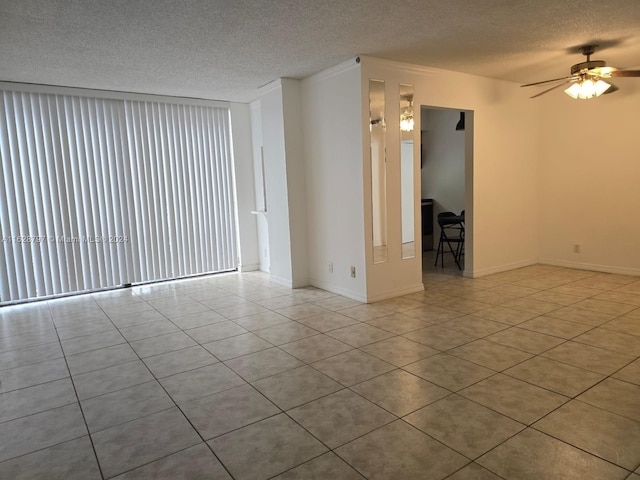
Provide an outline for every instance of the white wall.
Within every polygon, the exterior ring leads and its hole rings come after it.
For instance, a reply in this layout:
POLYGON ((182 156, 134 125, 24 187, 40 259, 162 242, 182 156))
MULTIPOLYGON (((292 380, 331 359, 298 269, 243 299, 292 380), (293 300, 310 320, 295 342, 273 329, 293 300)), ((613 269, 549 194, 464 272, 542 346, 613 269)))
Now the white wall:
POLYGON ((361 105, 360 70, 354 60, 350 61, 306 79, 302 82, 303 118, 305 144, 309 275, 311 284, 362 301, 366 300, 365 258, 364 251, 363 186, 362 116, 361 105), (351 265, 356 266, 356 279, 350 276, 351 265), (329 270, 329 263, 333 263, 333 274, 329 270))
POLYGON ((437 220, 437 215, 444 211, 449 211, 459 214, 465 207, 465 131, 459 131, 455 129, 460 117, 460 111, 449 109, 435 109, 423 107, 422 122, 422 142, 423 166, 421 171, 422 185, 422 198, 432 198, 434 202, 434 241, 439 240, 440 230, 437 220))
POLYGON ((286 174, 289 208, 289 228, 291 239, 292 286, 295 288, 309 285, 309 274, 307 236, 307 219, 303 128, 301 120, 302 114, 301 82, 298 80, 282 78, 281 81, 285 135, 286 174))
MULTIPOLYGON (((420 255, 403 259, 402 247, 403 235, 402 202, 407 199, 402 194, 401 140, 413 139, 414 145, 419 142, 419 121, 415 123, 413 133, 400 132, 400 84, 414 86, 414 109, 418 105, 416 101, 418 92, 416 88, 415 75, 409 74, 404 70, 397 68, 407 65, 361 56, 361 121, 364 134, 362 138, 363 163, 362 180, 364 186, 363 195, 364 235, 366 262, 367 288, 367 301, 371 302, 423 290, 421 260, 420 255), (372 161, 370 153, 371 143, 369 132, 369 92, 371 79, 384 81, 385 93, 385 101, 386 191, 387 252, 386 261, 375 263, 373 254, 372 189, 372 161)), ((413 152, 413 227, 414 231, 420 231, 419 150, 414 147, 413 152)), ((421 238, 417 237, 414 247, 416 252, 421 252, 421 238)))
POLYGON ((252 143, 250 110, 248 104, 230 103, 230 108, 234 165, 234 173, 236 189, 237 209, 237 220, 239 243, 239 271, 246 271, 257 270, 259 266, 258 247, 258 238, 255 218, 251 213, 255 204, 252 143))
POLYGON ((640 81, 625 78, 614 81, 621 88, 618 92, 590 100, 574 100, 559 91, 538 98, 542 125, 540 167, 540 262, 545 263, 612 272, 640 275, 640 195, 639 191, 640 169, 640 81), (573 253, 574 243, 579 245, 580 253, 573 253))
POLYGON ((478 78, 481 92, 476 92, 477 98, 472 102, 465 101, 463 105, 471 104, 472 114, 468 113, 465 134, 467 149, 472 148, 472 165, 467 161, 465 177, 466 181, 465 217, 466 241, 471 237, 471 248, 465 251, 465 275, 478 276, 506 270, 536 263, 538 258, 538 164, 540 131, 535 108, 530 105, 528 95, 518 84, 478 78), (471 263, 471 271, 467 272, 467 263, 471 263))
MULTIPOLYGON (((538 168, 540 126, 535 107, 531 107, 527 94, 515 84, 471 75, 364 57, 362 61, 362 87, 364 91, 369 78, 384 80, 390 85, 413 84, 415 92, 414 103, 416 107, 423 105, 472 111, 465 133, 466 143, 473 148, 472 160, 465 164, 467 186, 465 194, 467 241, 471 243, 473 254, 465 258, 465 276, 478 276, 535 263, 538 256, 538 168)), ((398 205, 389 204, 390 262, 373 265, 367 246, 368 299, 375 299, 398 295, 400 291, 410 289, 420 282, 421 264, 399 259, 399 254, 394 249, 392 231, 400 232, 399 225, 391 226, 391 218, 397 216, 398 205)), ((371 232, 370 211, 366 199, 370 192, 365 192, 365 239, 371 232)), ((393 108, 387 109, 388 129, 392 130, 392 121, 397 116, 393 108)), ((366 96, 363 92, 363 119, 368 115, 366 96)), ((390 178, 391 189, 399 182, 397 178, 390 178)), ((388 149, 394 153, 396 146, 388 142, 388 149)), ((365 168, 364 186, 370 182, 365 168)), ((415 208, 419 212, 419 197, 417 193, 415 208)), ((391 89, 386 97, 395 98, 391 89)), ((420 175, 418 160, 416 176, 420 175)), ((389 108, 396 102, 388 102, 389 108)))
POLYGON ((260 98, 265 181, 268 213, 267 217, 268 227, 270 267, 270 275, 273 280, 287 286, 292 287, 291 244, 289 222, 289 209, 284 129, 284 116, 281 84, 277 82, 266 90, 260 98))
POLYGON ((260 100, 250 103, 251 124, 253 165, 255 200, 255 204, 253 209, 257 227, 259 266, 260 271, 269 273, 270 269, 269 256, 269 245, 268 230, 266 196, 263 162, 263 148, 261 114, 261 109, 260 100))
MULTIPOLYGON (((360 66, 350 61, 301 81, 301 90, 282 91, 282 85, 265 92, 261 100, 271 253, 292 277, 291 258, 307 256, 310 284, 354 298, 371 301, 398 295, 421 287, 421 266, 419 260, 401 260, 400 170, 399 166, 400 136, 387 141, 387 148, 396 158, 391 158, 389 214, 390 258, 385 264, 372 264, 371 186, 368 125, 368 78, 385 80, 388 98, 394 99, 397 84, 414 84, 416 109, 421 105, 467 111, 464 150, 465 202, 447 208, 457 212, 466 207, 467 241, 471 243, 465 263, 467 276, 478 276, 541 262, 630 273, 640 273, 640 224, 634 220, 640 205, 636 184, 640 174, 640 144, 635 139, 638 123, 632 113, 640 111, 640 92, 635 87, 591 102, 578 102, 553 93, 534 101, 516 84, 475 76, 363 57, 360 66), (301 215, 306 217, 306 253, 295 253, 288 230, 299 227, 301 215), (287 141, 295 142, 290 151, 297 152, 303 144, 304 164, 287 165, 287 141), (287 193, 305 191, 306 210, 300 207, 292 217, 289 210, 296 205, 287 193), (302 129, 286 129, 286 118, 300 114, 302 129), (285 114, 288 92, 294 106, 285 114), (356 279, 349 277, 350 265, 356 266, 356 279), (573 243, 580 244, 581 254, 573 254, 573 243), (292 181, 303 174, 304 182, 292 181)), ((396 102, 388 101, 387 128, 395 128, 396 102)), ((415 229, 419 232, 419 190, 415 190, 415 229)), ((419 188, 419 160, 416 148, 416 184, 419 188)))
POLYGON ((291 79, 279 79, 263 89, 260 99, 260 105, 264 167, 264 181, 266 194, 267 212, 266 219, 268 226, 270 273, 272 280, 293 288, 309 285, 307 248, 306 211, 306 194, 304 164, 304 140, 301 122, 301 90, 300 81, 291 79))

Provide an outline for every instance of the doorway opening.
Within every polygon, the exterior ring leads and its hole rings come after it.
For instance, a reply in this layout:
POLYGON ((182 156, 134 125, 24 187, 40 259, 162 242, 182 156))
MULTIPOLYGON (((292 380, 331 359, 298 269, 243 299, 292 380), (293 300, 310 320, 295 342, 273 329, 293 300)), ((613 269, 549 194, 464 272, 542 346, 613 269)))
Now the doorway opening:
POLYGON ((420 110, 421 120, 421 182, 422 252, 422 267, 423 275, 443 274, 461 276, 470 270, 472 255, 472 240, 471 223, 472 207, 473 119, 473 111, 427 106, 422 105, 420 110))

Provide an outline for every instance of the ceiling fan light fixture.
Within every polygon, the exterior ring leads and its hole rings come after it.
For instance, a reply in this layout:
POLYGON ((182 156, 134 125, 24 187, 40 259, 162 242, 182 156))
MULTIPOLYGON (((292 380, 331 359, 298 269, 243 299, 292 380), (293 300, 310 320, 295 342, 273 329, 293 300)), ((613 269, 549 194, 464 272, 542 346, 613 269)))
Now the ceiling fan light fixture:
POLYGON ((595 52, 597 45, 587 45, 580 48, 581 53, 586 56, 586 61, 576 64, 571 67, 571 74, 566 77, 557 78, 520 85, 523 87, 538 86, 548 84, 555 84, 529 98, 536 98, 558 88, 565 86, 570 82, 571 86, 565 90, 565 93, 575 99, 588 99, 597 97, 603 94, 608 94, 616 92, 619 88, 602 80, 617 77, 640 77, 640 70, 621 69, 607 66, 605 61, 601 60, 591 60, 591 55, 595 52))
POLYGON ((596 96, 599 96, 606 92, 610 87, 611 89, 611 84, 608 83, 600 79, 599 79, 595 82, 594 87, 596 96))
POLYGON ((600 79, 595 80, 589 79, 584 79, 572 84, 572 85, 564 91, 565 93, 575 99, 588 99, 598 97, 607 91, 612 85, 600 79))

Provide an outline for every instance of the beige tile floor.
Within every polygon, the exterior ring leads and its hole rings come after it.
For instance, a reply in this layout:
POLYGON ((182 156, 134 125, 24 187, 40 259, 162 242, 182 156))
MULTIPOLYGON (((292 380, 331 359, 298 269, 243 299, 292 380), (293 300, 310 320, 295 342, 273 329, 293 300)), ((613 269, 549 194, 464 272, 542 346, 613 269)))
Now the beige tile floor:
POLYGON ((538 265, 472 280, 461 277, 457 269, 436 269, 427 267, 426 291, 368 306, 315 288, 289 290, 270 283, 265 274, 225 274, 0 309, 0 478, 5 479, 363 479, 640 479, 640 278, 538 265))

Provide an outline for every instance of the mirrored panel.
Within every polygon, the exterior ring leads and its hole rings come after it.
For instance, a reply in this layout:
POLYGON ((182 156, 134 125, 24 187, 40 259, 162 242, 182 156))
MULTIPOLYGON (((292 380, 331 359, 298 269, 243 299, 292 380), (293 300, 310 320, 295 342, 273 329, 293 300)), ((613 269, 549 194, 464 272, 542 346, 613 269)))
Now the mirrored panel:
POLYGON ((387 234, 386 179, 386 134, 385 111, 385 81, 369 80, 370 141, 371 173, 372 224, 373 228, 373 255, 374 263, 386 262, 388 257, 387 234))
POLYGON ((415 257, 415 242, 414 193, 414 111, 413 102, 414 90, 412 85, 400 84, 400 150, 401 172, 401 210, 402 232, 402 259, 415 257))

